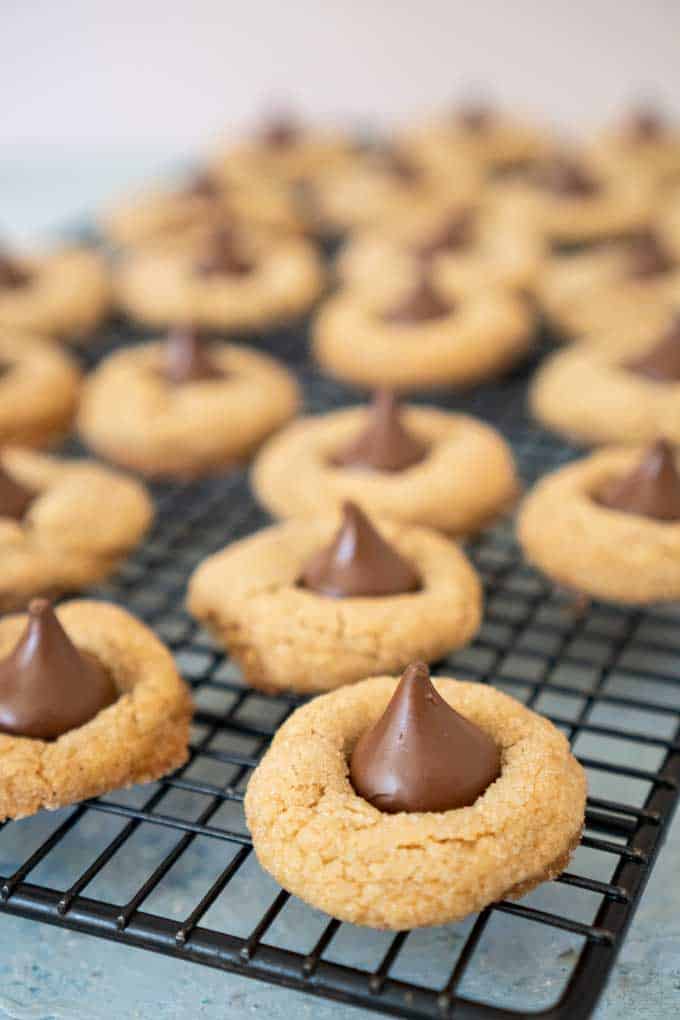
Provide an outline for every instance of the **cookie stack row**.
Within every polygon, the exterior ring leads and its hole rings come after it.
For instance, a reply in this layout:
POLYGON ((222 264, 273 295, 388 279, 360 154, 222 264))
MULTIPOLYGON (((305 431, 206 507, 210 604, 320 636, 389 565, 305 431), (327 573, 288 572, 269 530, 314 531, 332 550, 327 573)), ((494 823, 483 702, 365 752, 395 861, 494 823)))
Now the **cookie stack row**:
MULTIPOLYGON (((0 546, 7 566, 0 584, 2 608, 20 608, 34 595, 56 596, 103 579, 143 536, 154 513, 144 485, 115 469, 35 452, 67 433, 73 421, 89 448, 118 467, 152 478, 193 479, 254 459, 249 480, 258 499, 280 521, 206 559, 188 580, 188 608, 240 665, 245 681, 264 691, 329 692, 299 711, 279 734, 247 792, 246 811, 260 861, 287 887, 335 915, 369 925, 403 928, 461 917, 504 895, 518 895, 564 868, 582 827, 586 783, 566 741, 552 726, 498 692, 452 680, 429 681, 427 665, 474 638, 483 617, 481 582, 457 541, 491 524, 515 505, 520 488, 513 456, 501 433, 466 415, 405 402, 409 390, 469 386, 507 370, 533 347, 545 318, 569 346, 541 366, 530 392, 535 415, 548 426, 588 442, 631 440, 657 442, 645 455, 641 449, 603 451, 542 481, 523 504, 518 535, 529 557, 565 586, 619 601, 650 602, 680 595, 680 477, 671 440, 679 427, 680 331, 671 321, 680 258, 680 133, 646 110, 579 146, 489 107, 463 107, 368 142, 282 117, 223 147, 175 187, 153 188, 104 212, 101 248, 0 260, 0 546), (301 393, 290 370, 243 342, 312 313, 311 352, 323 371, 373 394, 369 403, 295 421, 301 393), (74 359, 57 342, 87 343, 112 307, 160 337, 114 351, 84 381, 74 359), (453 743, 476 765, 456 772, 453 743), (421 776, 455 776, 455 781, 424 783, 421 776)), ((189 711, 187 696, 166 652, 150 631, 96 602, 62 607, 56 615, 44 598, 30 602, 28 618, 0 620, 0 713, 13 765, 0 815, 17 816, 150 777, 184 761, 189 711), (91 714, 58 713, 46 690, 60 691, 65 704, 78 703, 97 680, 91 714), (93 775, 99 743, 110 738, 132 749, 124 761, 104 756, 106 774, 93 775), (85 780, 69 787, 65 762, 78 758, 85 780), (47 789, 49 747, 58 750, 54 783, 47 789), (31 688, 34 712, 15 693, 31 688)))
MULTIPOLYGON (((0 442, 39 448, 66 434, 73 419, 88 446, 107 460, 150 477, 193 478, 241 463, 300 409, 299 387, 289 371, 254 349, 224 341, 296 320, 320 301, 312 326, 312 350, 323 371, 378 394, 373 411, 349 411, 297 423, 265 448, 253 472, 254 488, 271 511, 286 518, 332 512, 347 499, 369 511, 460 536, 480 527, 511 504, 518 487, 512 458, 501 437, 478 423, 425 408, 398 408, 390 393, 471 384, 504 371, 531 348, 543 318, 570 347, 546 359, 531 386, 531 406, 541 422, 583 442, 676 442, 679 418, 674 407, 680 329, 673 315, 680 251, 680 133, 650 110, 638 111, 598 138, 569 146, 547 130, 490 107, 466 106, 364 143, 349 135, 279 117, 246 139, 225 145, 177 186, 152 189, 109 208, 98 220, 107 251, 67 250, 31 257, 4 255, 0 263, 0 354, 3 361, 0 442), (113 303, 137 323, 164 330, 162 339, 113 352, 82 385, 79 369, 54 339, 87 343, 113 303), (332 460, 345 442, 360 442, 362 420, 378 446, 394 440, 424 446, 419 460, 396 471, 379 461, 357 466, 332 460), (342 242, 330 273, 321 254, 330 237, 342 242)), ((128 540, 89 556, 91 581, 138 539, 143 529, 136 524, 128 540)), ((536 547, 534 525, 519 529, 531 556, 564 584, 575 584, 574 571, 552 568, 536 547)), ((626 590, 603 589, 579 576, 579 587, 626 601, 626 590)), ((41 587, 12 578, 3 599, 12 606, 13 593, 41 587)), ((669 598, 672 589, 651 585, 652 594, 669 598)), ((44 590, 60 590, 51 572, 44 590)), ((601 505, 590 499, 587 511, 602 513, 601 505)), ((17 464, 31 456, 19 449, 17 464)))

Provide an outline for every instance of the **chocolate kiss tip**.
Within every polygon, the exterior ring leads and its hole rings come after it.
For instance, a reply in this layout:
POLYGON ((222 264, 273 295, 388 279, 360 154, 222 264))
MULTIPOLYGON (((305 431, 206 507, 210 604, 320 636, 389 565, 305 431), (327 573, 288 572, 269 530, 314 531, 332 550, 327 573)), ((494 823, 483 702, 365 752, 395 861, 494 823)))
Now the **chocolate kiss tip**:
POLYGON ((394 391, 383 389, 375 392, 368 414, 368 422, 359 435, 330 460, 335 466, 392 472, 402 471, 422 461, 427 454, 427 445, 408 431, 401 421, 399 402, 394 391))
POLYGON ((204 250, 195 263, 195 271, 201 276, 211 277, 216 275, 241 276, 249 274, 253 269, 253 262, 242 251, 237 237, 231 224, 227 221, 221 223, 213 232, 204 245, 204 250))
POLYGON ((385 322, 397 324, 412 324, 444 317, 453 310, 453 305, 444 302, 435 291, 426 275, 423 275, 413 289, 394 307, 386 312, 383 316, 385 322))
POLYGON ((629 260, 627 275, 633 279, 644 279, 648 277, 654 277, 668 272, 675 267, 675 260, 656 234, 652 231, 645 231, 632 238, 630 243, 629 260))
POLYGON ((467 247, 472 242, 475 218, 472 210, 464 210, 444 218, 439 226, 432 231, 431 235, 415 246, 415 253, 425 263, 442 253, 458 251, 467 247))
POLYGON ((673 446, 663 437, 649 447, 638 464, 625 476, 609 482, 597 497, 597 501, 606 508, 647 517, 663 522, 675 522, 680 520, 680 475, 677 469, 673 446))
POLYGON ((487 128, 491 123, 494 117, 494 111, 492 107, 489 103, 481 101, 477 102, 473 101, 464 104, 459 108, 458 117, 464 127, 473 132, 480 132, 487 128))
POLYGON ((658 109, 650 105, 643 105, 634 109, 629 121, 629 130, 635 140, 651 140, 656 139, 663 135, 665 130, 664 118, 658 109))
POLYGON ((165 342, 163 373, 170 382, 178 384, 187 382, 202 381, 223 377, 224 373, 212 360, 199 334, 190 326, 180 326, 169 333, 165 342))
POLYGON ((0 288, 4 287, 10 289, 20 288, 28 284, 31 279, 31 273, 17 262, 10 256, 5 254, 0 249, 0 288))
POLYGON ((671 321, 669 328, 657 343, 640 357, 626 363, 624 367, 637 374, 656 382, 675 382, 680 381, 680 313, 676 312, 671 321))
POLYGON ((537 183, 547 190, 557 195, 580 197, 586 197, 598 191, 598 184, 583 165, 569 154, 558 154, 537 170, 537 183))
POLYGON ((420 588, 420 578, 412 566, 383 538, 356 504, 347 501, 342 508, 342 522, 330 544, 317 552, 304 567, 300 583, 305 587, 319 594, 332 598, 355 597, 385 597, 413 592, 420 588))
POLYGON ((424 661, 418 661, 411 664, 407 667, 402 675, 402 680, 409 683, 416 682, 429 681, 430 677, 430 673, 429 666, 424 661))
POLYGON ((429 670, 424 662, 416 662, 406 668, 382 716, 358 740, 350 760, 350 779, 357 794, 386 813, 446 811, 471 805, 500 774, 501 763, 498 747, 489 735, 449 706, 430 681, 429 670))
POLYGON ((40 597, 36 597, 31 600, 28 605, 28 614, 34 617, 43 615, 47 611, 51 609, 52 605, 50 601, 46 598, 40 597))
POLYGON ((36 493, 26 488, 9 475, 0 464, 0 517, 7 517, 17 520, 21 520, 34 498, 36 493))

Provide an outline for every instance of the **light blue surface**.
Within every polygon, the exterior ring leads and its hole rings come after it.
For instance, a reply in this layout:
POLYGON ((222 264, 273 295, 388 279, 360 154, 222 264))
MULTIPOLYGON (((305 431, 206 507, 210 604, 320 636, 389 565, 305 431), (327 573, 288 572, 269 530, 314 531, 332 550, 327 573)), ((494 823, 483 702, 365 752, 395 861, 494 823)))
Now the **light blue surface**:
MULTIPOLYGON (((371 1016, 368 1012, 328 1002, 241 977, 6 915, 0 915, 0 1016, 20 1020, 67 1020, 118 1020, 137 1017, 171 1020, 193 1017, 229 1020, 251 1016, 280 1020, 307 1017, 322 1020, 371 1016)), ((680 824, 675 822, 661 859, 654 873, 607 990, 596 1013, 596 1020, 672 1020, 680 1008, 680 898, 678 886, 678 862, 680 855, 680 824)), ((550 954, 554 963, 553 974, 541 964, 540 971, 546 1001, 552 1000, 553 983, 573 962, 570 936, 554 936, 552 931, 533 924, 527 933, 529 947, 544 959, 550 954)), ((502 932, 497 932, 506 967, 524 974, 533 961, 526 958, 527 938, 519 945, 502 940, 502 932)), ((473 987, 463 989, 472 996, 498 996, 496 959, 492 970, 483 968, 473 987)), ((421 977, 438 954, 429 947, 426 957, 416 954, 413 959, 413 978, 421 977)), ((293 916, 289 926, 278 933, 289 940, 299 916, 293 916)), ((365 961, 366 949, 374 939, 371 933, 357 951, 365 961)), ((438 931, 439 941, 455 941, 448 928, 438 931)), ((522 988, 511 988, 513 1001, 522 995, 522 988)), ((341 950, 347 959, 349 946, 341 950)))
MULTIPOLYGON (((229 1020, 250 1016, 284 1020, 307 1017, 325 1020, 373 1015, 251 980, 6 915, 0 915, 0 1016, 21 1020, 118 1020, 129 1017, 202 1017, 229 1020)), ((37 237, 76 217, 128 183, 140 180, 171 162, 171 153, 32 153, 12 155, 0 163, 0 231, 18 239, 37 237)), ((667 1020, 680 1014, 680 818, 676 819, 596 1016, 598 1020, 667 1020)), ((479 965, 460 991, 473 997, 487 998, 520 1008, 523 1000, 551 1004, 580 944, 576 937, 524 921, 523 939, 508 939, 508 919, 496 914, 479 952, 479 965)), ((233 852, 224 843, 199 839, 146 903, 144 909, 180 919, 194 905, 233 852)), ((260 912, 275 897, 277 888, 250 857, 229 894, 220 898, 202 922, 206 927, 226 925, 246 935, 260 912)), ((87 814, 87 822, 50 857, 49 871, 38 868, 30 879, 63 889, 122 824, 111 816, 87 814)), ((468 924, 411 935, 394 974, 406 980, 443 981, 468 924)), ((116 902, 124 901, 126 887, 144 867, 147 874, 173 838, 158 828, 131 842, 86 892, 116 902)), ((292 899, 275 923, 271 938, 294 949, 309 950, 324 922, 323 916, 292 899)), ((0 873, 6 873, 51 831, 61 816, 41 816, 0 832, 0 873)), ((387 936, 344 926, 325 957, 367 966, 384 951, 387 936)), ((596 907, 583 892, 551 884, 531 894, 532 905, 559 909, 585 919, 596 907)), ((176 793, 170 813, 190 816, 193 805, 176 793)), ((140 790, 116 797, 139 798, 140 790)), ((542 704, 543 710, 559 711, 559 706, 542 704)), ((597 790, 602 797, 615 790, 597 790)))

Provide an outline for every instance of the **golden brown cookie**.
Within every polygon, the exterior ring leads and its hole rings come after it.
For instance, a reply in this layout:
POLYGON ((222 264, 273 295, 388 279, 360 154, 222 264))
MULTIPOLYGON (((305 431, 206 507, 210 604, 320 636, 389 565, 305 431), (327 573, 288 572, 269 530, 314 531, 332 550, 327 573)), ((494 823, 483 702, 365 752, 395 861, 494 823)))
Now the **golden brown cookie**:
POLYGON ((296 711, 277 732, 271 747, 250 779, 245 800, 246 817, 260 864, 289 891, 339 919, 372 927, 398 930, 454 922, 500 899, 518 897, 563 871, 578 841, 583 824, 586 788, 584 772, 571 753, 566 738, 550 723, 503 693, 484 685, 437 677, 432 683, 447 703, 490 735, 501 750, 502 775, 471 806, 442 812, 384 813, 356 794, 349 780, 348 759, 358 739, 383 712, 396 686, 396 678, 382 675, 319 697, 296 711))
POLYGON ((590 158, 610 173, 646 181, 660 189, 680 182, 680 131, 677 125, 670 122, 661 111, 649 106, 642 106, 633 110, 618 123, 604 129, 588 144, 587 149, 590 158))
POLYGON ((300 232, 301 224, 294 202, 286 190, 275 183, 245 179, 238 183, 225 184, 206 173, 188 179, 185 186, 172 189, 160 186, 150 188, 127 198, 105 211, 98 224, 107 240, 119 247, 134 247, 151 244, 190 244, 219 219, 228 218, 239 223, 280 232, 300 232))
POLYGON ((415 658, 433 661, 453 648, 466 644, 477 630, 481 616, 481 591, 477 575, 457 546, 448 539, 426 528, 377 520, 379 532, 420 576, 420 590, 389 596, 331 598, 298 584, 308 560, 328 543, 337 529, 338 516, 289 521, 269 528, 233 544, 201 563, 189 583, 188 607, 240 664, 247 682, 266 691, 293 690, 302 692, 326 690, 357 680, 376 669, 399 670, 415 658))
POLYGON ((554 245, 580 245, 627 235, 645 228, 654 210, 654 190, 637 179, 608 175, 590 161, 584 154, 557 151, 526 171, 500 179, 492 186, 494 200, 513 209, 517 216, 528 217, 554 245))
POLYGON ((563 335, 580 337, 591 334, 609 334, 615 340, 616 334, 649 329, 650 324, 658 324, 668 311, 680 302, 680 229, 674 235, 661 219, 654 227, 631 239, 614 243, 581 253, 554 255, 548 260, 537 287, 537 297, 547 317, 563 335))
POLYGON ((532 161, 540 157, 549 149, 551 142, 550 135, 543 129, 523 119, 484 103, 464 103, 407 130, 400 137, 400 145, 413 158, 438 171, 450 172, 464 162, 481 167, 488 175, 532 161))
POLYGON ((146 248, 128 253, 119 266, 114 282, 118 303, 127 314, 140 322, 159 327, 178 322, 191 322, 201 328, 221 330, 256 330, 293 319, 307 312, 320 295, 325 280, 320 260, 313 246, 302 238, 278 236, 247 229, 240 229, 236 232, 233 261, 217 265, 216 250, 222 243, 218 236, 201 237, 190 244, 146 248))
POLYGON ((318 180, 338 167, 354 159, 356 151, 354 140, 340 130, 301 123, 293 114, 282 112, 266 119, 250 136, 224 142, 210 160, 210 169, 216 176, 228 182, 254 178, 292 184, 307 180, 318 180))
POLYGON ((547 358, 536 373, 530 386, 529 399, 532 412, 543 424, 577 442, 594 444, 654 441, 661 434, 680 444, 680 381, 655 379, 632 368, 637 362, 654 351, 663 339, 663 335, 650 336, 646 330, 635 326, 629 334, 620 334, 609 343, 605 337, 578 343, 547 358))
POLYGON ((54 343, 33 335, 0 328, 0 447, 11 443, 39 447, 46 446, 59 440, 68 432, 76 409, 81 378, 81 374, 74 361, 54 343))
MULTIPOLYGON (((456 287, 446 292, 433 280, 432 289, 443 296, 443 307, 423 318, 404 316, 397 321, 397 307, 376 294, 376 303, 348 288, 329 298, 319 312, 313 328, 313 354, 323 370, 340 379, 367 388, 387 387, 399 389, 465 386, 499 374, 526 353, 533 341, 534 327, 532 314, 522 298, 506 288, 490 287, 484 290, 466 290, 456 287)), ((402 296, 403 303, 411 302, 412 292, 421 285, 417 283, 402 296)))
POLYGON ((343 247, 336 261, 336 271, 342 283, 370 296, 379 295, 390 301, 414 281, 425 259, 429 264, 434 278, 444 293, 501 286, 531 292, 539 275, 544 256, 544 245, 538 231, 533 230, 526 220, 513 216, 510 209, 489 209, 432 203, 429 207, 407 215, 395 216, 371 229, 356 232, 343 247))
POLYGON ((335 234, 359 228, 373 227, 378 228, 395 220, 426 215, 432 206, 441 205, 444 199, 453 204, 476 201, 479 197, 483 186, 481 175, 475 166, 469 163, 461 165, 455 174, 438 174, 407 160, 399 152, 369 150, 327 176, 314 187, 310 194, 318 223, 325 232, 335 234))
POLYGON ((32 596, 74 591, 104 579, 142 538, 153 518, 153 506, 143 485, 89 460, 68 460, 14 447, 2 451, 0 467, 10 480, 26 490, 29 502, 21 515, 6 515, 0 493, 0 545, 3 567, 0 583, 0 610, 22 608, 32 596))
POLYGON ((14 256, 0 252, 0 330, 33 332, 58 337, 74 343, 82 343, 108 312, 111 302, 111 289, 107 267, 101 256, 92 250, 73 247, 42 254, 14 256))
MULTIPOLYGON (((44 808, 51 810, 122 787, 157 779, 186 761, 192 707, 189 693, 176 671, 170 653, 145 626, 120 607, 96 601, 72 601, 56 610, 60 621, 77 648, 94 656, 110 673, 119 694, 118 699, 86 723, 51 741, 0 734, 0 818, 21 818, 44 808)), ((25 616, 11 616, 0 619, 0 658, 10 654, 25 626, 25 616)))
POLYGON ((89 378, 85 386, 78 418, 78 431, 89 446, 105 458, 153 477, 196 477, 217 472, 247 459, 263 440, 296 413, 299 401, 298 386, 290 373, 270 357, 243 346, 218 343, 210 345, 210 355, 218 370, 217 377, 177 384, 165 377, 163 344, 156 342, 120 350, 107 357, 89 378))
POLYGON ((517 524, 519 539, 526 558, 559 584, 598 598, 628 604, 642 604, 677 600, 680 596, 680 521, 660 519, 603 505, 601 497, 613 483, 626 477, 638 466, 646 452, 644 447, 626 447, 599 451, 545 476, 528 495, 521 509, 517 524))
POLYGON ((519 489, 511 450, 498 432, 472 417, 445 412, 432 407, 409 406, 401 415, 405 428, 425 446, 423 459, 404 470, 371 470, 334 464, 332 459, 359 435, 368 422, 369 410, 364 405, 299 420, 268 441, 255 462, 251 474, 251 484, 259 500, 277 517, 306 516, 331 512, 347 500, 356 501, 371 514, 434 528, 455 535, 475 532, 512 505, 519 489))

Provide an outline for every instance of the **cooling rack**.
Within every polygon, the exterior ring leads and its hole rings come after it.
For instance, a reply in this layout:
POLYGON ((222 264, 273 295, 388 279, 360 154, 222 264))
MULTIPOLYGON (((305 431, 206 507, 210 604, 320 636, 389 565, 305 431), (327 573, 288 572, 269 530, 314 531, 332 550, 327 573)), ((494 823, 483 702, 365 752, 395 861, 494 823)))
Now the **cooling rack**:
MULTIPOLYGON (((677 801, 680 776, 680 632, 673 609, 642 612, 595 604, 583 610, 524 565, 506 521, 467 546, 485 584, 486 612, 483 627, 473 645, 437 664, 434 671, 494 684, 551 718, 568 736, 590 779, 585 834, 567 873, 518 902, 501 902, 459 925, 397 934, 366 931, 328 918, 280 890, 257 866, 243 818, 242 801, 247 780, 275 730, 301 700, 292 696, 266 697, 245 687, 233 666, 183 611, 187 575, 205 555, 267 523, 240 473, 193 484, 156 486, 157 523, 149 539, 97 595, 120 602, 147 622, 169 645, 194 693, 197 707, 189 763, 163 781, 1 827, 0 836, 0 910, 253 977, 394 1016, 470 1020, 507 1020, 530 1013, 557 1020, 589 1017, 602 990, 652 868, 677 801)), ((529 422, 524 405, 529 364, 506 380, 462 396, 439 396, 435 403, 472 412, 501 427, 513 446, 526 484, 575 453, 529 422)), ((257 341, 296 367, 311 411, 340 406, 357 395, 317 375, 304 359, 305 331, 298 326, 257 341)), ((112 347, 141 339, 118 322, 99 337, 84 360, 90 365, 112 347)))

